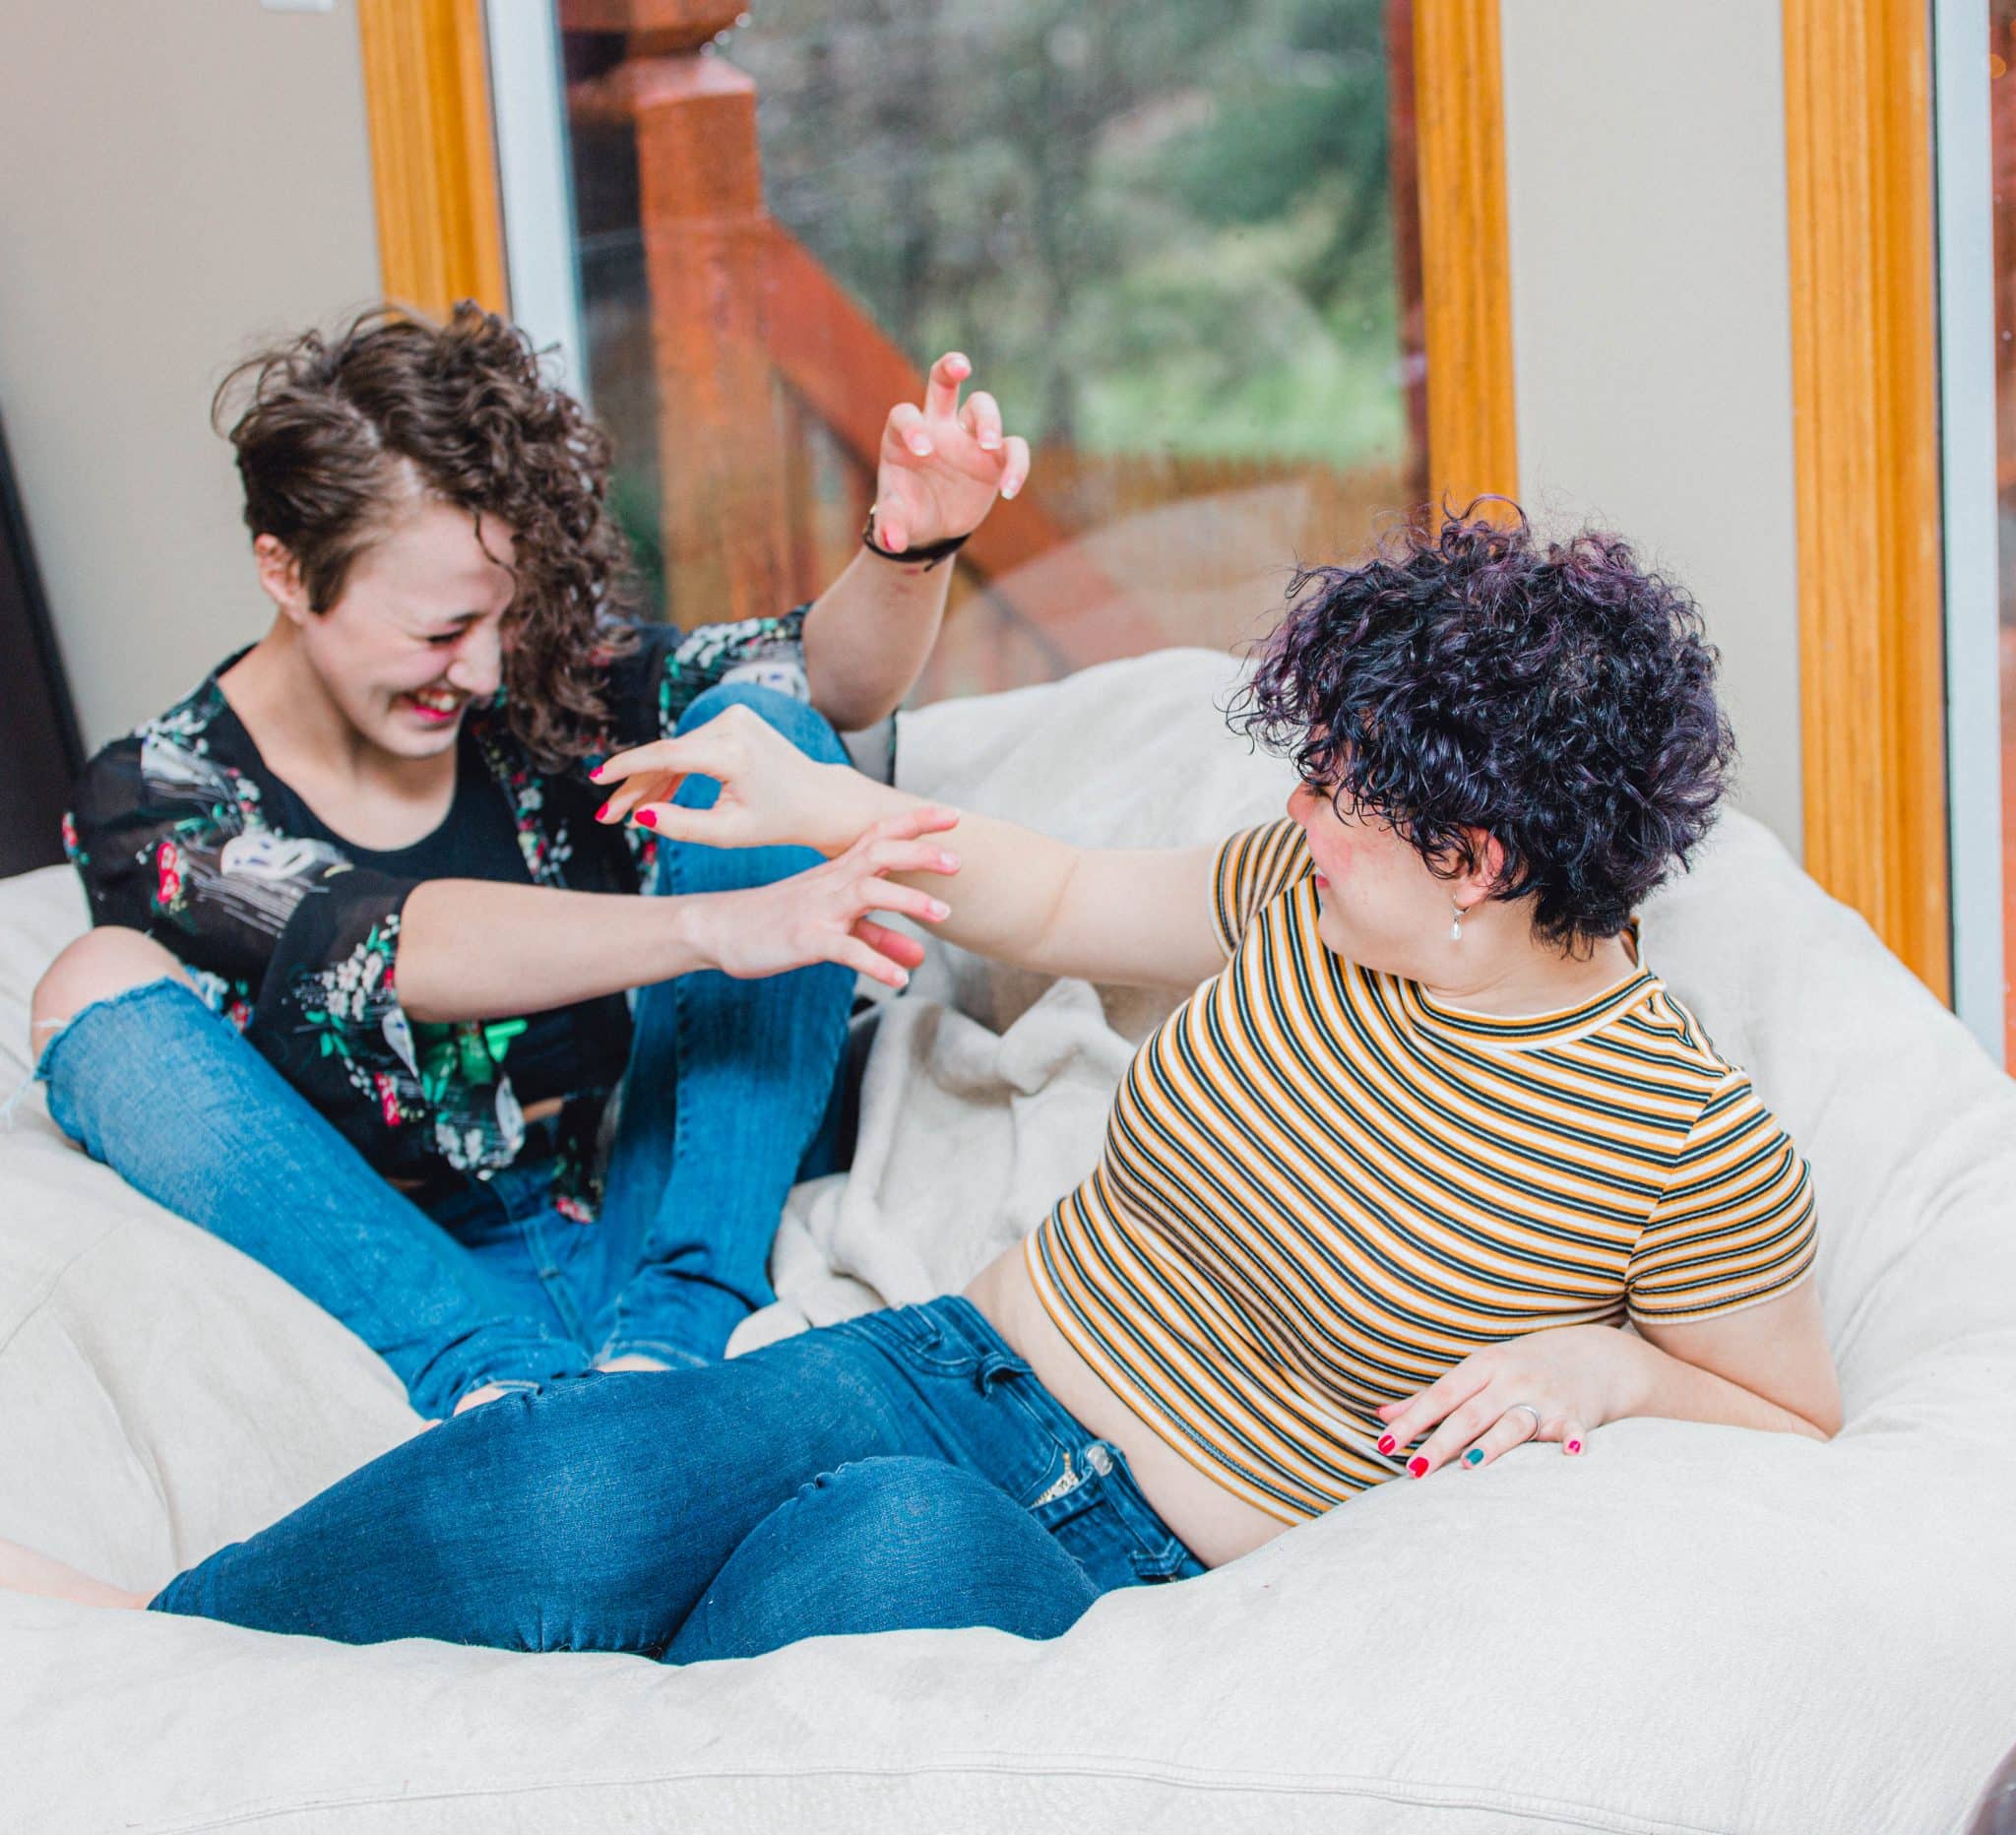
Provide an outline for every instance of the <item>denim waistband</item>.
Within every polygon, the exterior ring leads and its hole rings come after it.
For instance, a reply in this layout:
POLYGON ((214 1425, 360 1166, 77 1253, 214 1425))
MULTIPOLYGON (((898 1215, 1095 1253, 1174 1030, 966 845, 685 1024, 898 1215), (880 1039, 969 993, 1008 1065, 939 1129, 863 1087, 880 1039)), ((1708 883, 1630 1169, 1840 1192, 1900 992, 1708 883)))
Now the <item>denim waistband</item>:
MULTIPOLYGON (((1090 1430, 1042 1382, 1026 1360, 970 1299, 955 1295, 848 1321, 848 1325, 867 1335, 888 1338, 895 1349, 925 1365, 971 1365, 976 1386, 984 1391, 1002 1376, 1014 1376, 1015 1405, 1065 1453, 1089 1463, 1078 1468, 1145 1551, 1136 1564, 1144 1578, 1172 1578, 1204 1571, 1201 1563, 1158 1513, 1139 1487, 1122 1449, 1090 1430)), ((1035 1506, 1039 1519, 1065 1512, 1069 1491, 1035 1506)))

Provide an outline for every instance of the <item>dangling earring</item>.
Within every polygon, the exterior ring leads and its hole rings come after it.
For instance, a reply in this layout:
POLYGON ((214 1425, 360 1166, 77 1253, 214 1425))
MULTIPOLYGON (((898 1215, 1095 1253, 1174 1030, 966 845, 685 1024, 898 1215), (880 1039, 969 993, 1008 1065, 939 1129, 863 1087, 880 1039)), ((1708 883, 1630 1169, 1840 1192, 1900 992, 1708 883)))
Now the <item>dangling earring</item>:
POLYGON ((1463 921, 1466 915, 1462 907, 1451 901, 1453 918, 1450 936, 1451 941, 1460 943, 1463 935, 1463 921))

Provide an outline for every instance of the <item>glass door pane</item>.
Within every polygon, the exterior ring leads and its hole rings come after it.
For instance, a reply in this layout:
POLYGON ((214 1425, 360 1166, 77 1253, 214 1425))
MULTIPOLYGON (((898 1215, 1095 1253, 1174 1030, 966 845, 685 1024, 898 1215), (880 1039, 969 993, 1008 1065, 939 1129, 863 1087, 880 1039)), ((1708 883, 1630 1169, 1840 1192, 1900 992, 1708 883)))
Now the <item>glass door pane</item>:
POLYGON ((767 566, 792 598, 811 594, 852 555, 873 476, 863 398, 893 375, 914 378, 939 350, 960 348, 1037 452, 1032 483, 987 549, 963 556, 950 622, 919 692, 928 697, 1017 685, 1161 644, 1235 645, 1272 622, 1291 563, 1361 552, 1377 518, 1422 495, 1422 387, 1408 0, 761 0, 702 54, 602 31, 564 33, 585 325, 596 411, 619 441, 619 502, 667 614, 686 624, 724 615, 724 575, 706 543, 761 497, 783 522, 767 566), (763 438, 777 457, 772 484, 698 465, 681 443, 722 437, 695 417, 692 368, 733 371, 737 324, 756 325, 771 365, 763 438), (725 96, 753 86, 755 133, 742 145, 725 96), (758 207, 733 192, 742 161, 761 171, 758 207), (759 313, 736 289, 766 286, 759 313))

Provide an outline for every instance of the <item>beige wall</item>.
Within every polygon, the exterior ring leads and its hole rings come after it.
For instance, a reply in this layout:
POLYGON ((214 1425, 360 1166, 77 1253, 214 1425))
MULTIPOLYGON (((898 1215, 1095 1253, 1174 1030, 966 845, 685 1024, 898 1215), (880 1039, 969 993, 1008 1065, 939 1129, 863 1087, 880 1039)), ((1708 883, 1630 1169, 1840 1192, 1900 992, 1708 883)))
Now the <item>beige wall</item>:
POLYGON ((1798 851, 1801 812, 1781 9, 1750 0, 1503 0, 1509 217, 1522 495, 1548 522, 1596 519, 1623 533, 1692 589, 1725 659, 1725 688, 1744 757, 1737 799, 1798 851))
POLYGON ((94 746, 188 691, 217 658, 264 630, 268 611, 252 576, 227 445, 209 431, 208 404, 215 381, 249 342, 367 303, 378 278, 355 15, 348 0, 325 14, 270 11, 250 0, 37 0, 8 8, 0 95, 8 157, 0 162, 0 403, 86 742, 94 746))

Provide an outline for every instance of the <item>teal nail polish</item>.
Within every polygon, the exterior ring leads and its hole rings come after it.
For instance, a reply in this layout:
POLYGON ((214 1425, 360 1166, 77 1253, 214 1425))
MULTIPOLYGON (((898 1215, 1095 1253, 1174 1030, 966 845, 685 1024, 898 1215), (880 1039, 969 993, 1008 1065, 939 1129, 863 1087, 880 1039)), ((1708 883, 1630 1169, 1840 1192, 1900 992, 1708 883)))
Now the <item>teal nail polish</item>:
POLYGON ((1480 1449, 1473 1447, 1466 1452, 1464 1456, 1466 1464, 1473 1466, 1482 1463, 1483 1455, 1480 1449))

